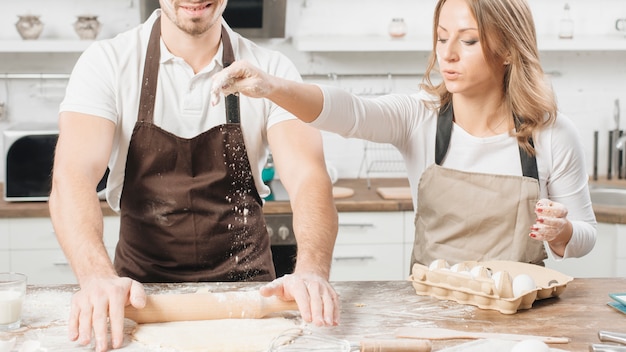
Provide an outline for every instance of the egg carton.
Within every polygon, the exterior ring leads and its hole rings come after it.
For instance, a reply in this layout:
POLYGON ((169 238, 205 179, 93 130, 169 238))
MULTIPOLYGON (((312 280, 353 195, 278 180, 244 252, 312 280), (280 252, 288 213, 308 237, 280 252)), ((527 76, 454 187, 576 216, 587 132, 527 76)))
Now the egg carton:
POLYGON ((440 299, 452 300, 462 304, 474 305, 482 309, 496 310, 504 314, 515 314, 518 310, 531 308, 535 300, 545 299, 558 296, 565 290, 567 283, 571 282, 573 278, 551 269, 536 265, 511 261, 488 261, 480 262, 472 261, 457 263, 451 269, 444 260, 436 260, 429 266, 414 264, 410 278, 418 295, 426 295, 440 299), (533 287, 528 288, 529 281, 533 287))

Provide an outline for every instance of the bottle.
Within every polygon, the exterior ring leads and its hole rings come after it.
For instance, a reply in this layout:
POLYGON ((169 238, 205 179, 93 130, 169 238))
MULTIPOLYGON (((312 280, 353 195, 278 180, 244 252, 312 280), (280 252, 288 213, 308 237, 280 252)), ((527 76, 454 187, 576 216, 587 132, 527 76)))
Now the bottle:
POLYGON ((571 17, 570 11, 570 7, 568 3, 565 3, 564 7, 563 16, 560 22, 559 34, 559 38, 564 39, 572 39, 574 30, 574 23, 571 17))
POLYGON ((267 185, 273 180, 275 175, 275 171, 272 154, 270 153, 267 158, 266 163, 262 171, 262 181, 267 185))
POLYGON ((393 38, 401 38, 405 36, 407 32, 407 26, 403 18, 393 18, 388 27, 389 35, 393 38))

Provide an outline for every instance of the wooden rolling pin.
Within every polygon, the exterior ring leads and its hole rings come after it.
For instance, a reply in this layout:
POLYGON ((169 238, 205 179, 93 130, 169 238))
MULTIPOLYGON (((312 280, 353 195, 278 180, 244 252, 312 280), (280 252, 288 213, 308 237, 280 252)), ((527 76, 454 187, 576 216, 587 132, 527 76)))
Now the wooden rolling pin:
POLYGON ((457 339, 478 339, 487 338, 508 340, 519 341, 529 339, 534 339, 539 340, 545 343, 562 344, 570 343, 569 337, 556 337, 518 334, 500 333, 472 332, 440 328, 416 327, 405 327, 397 329, 395 336, 399 338, 410 338, 434 340, 457 339))
MULTIPOLYGON (((360 352, 431 352, 432 348, 432 343, 428 340, 395 339, 383 340, 370 340, 366 339, 359 342, 357 346, 352 346, 353 348, 357 347, 360 352)), ((316 350, 313 347, 312 350, 316 350)))
POLYGON ((262 297, 258 291, 236 291, 232 292, 175 294, 164 294, 148 295, 145 308, 137 309, 131 306, 125 307, 125 317, 139 323, 153 323, 162 322, 246 318, 262 318, 272 313, 299 309, 294 301, 283 301, 276 297, 262 297))

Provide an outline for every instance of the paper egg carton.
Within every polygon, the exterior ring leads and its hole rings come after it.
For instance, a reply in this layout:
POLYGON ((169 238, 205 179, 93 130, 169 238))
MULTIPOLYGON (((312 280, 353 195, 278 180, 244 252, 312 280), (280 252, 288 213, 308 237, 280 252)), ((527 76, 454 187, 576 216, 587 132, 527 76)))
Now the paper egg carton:
POLYGON ((515 314, 518 310, 531 308, 535 300, 559 296, 573 278, 557 271, 536 265, 510 261, 491 261, 479 262, 471 261, 459 263, 450 268, 444 260, 436 260, 429 266, 414 264, 410 278, 418 295, 426 295, 442 299, 452 300, 462 304, 469 304, 484 309, 490 309, 499 311, 504 314, 515 314))

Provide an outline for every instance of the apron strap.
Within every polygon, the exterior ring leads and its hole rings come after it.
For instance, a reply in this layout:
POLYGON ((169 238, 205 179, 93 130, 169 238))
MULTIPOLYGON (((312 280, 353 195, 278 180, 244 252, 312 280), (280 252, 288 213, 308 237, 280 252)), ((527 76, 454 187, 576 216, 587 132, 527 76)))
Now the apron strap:
MULTIPOLYGON (((225 97, 225 103, 227 122, 230 123, 240 123, 240 113, 239 96, 236 94, 231 94, 225 97)), ((224 69, 229 66, 235 61, 234 54, 229 36, 225 27, 222 26, 223 60, 224 69)))
MULTIPOLYGON (((454 115, 451 101, 449 103, 441 107, 437 121, 437 126, 435 152, 435 161, 440 167, 447 153, 449 144, 451 137, 454 115)), ((523 176, 532 178, 539 180, 537 164, 535 156, 529 154, 519 146, 520 157, 523 176)), ((518 128, 520 121, 517 117, 514 119, 516 128, 518 128)), ((529 140, 530 145, 534 147, 534 143, 532 137, 529 140)))
MULTIPOLYGON (((535 156, 528 153, 520 146, 519 149, 523 174, 524 176, 533 178, 539 181, 538 170, 535 156)), ((514 118, 516 129, 518 129, 521 122, 519 118, 516 117, 514 118)), ((528 140, 531 146, 534 148, 534 142, 531 136, 528 140)))
MULTIPOLYGON (((140 102, 138 116, 139 121, 153 123, 153 118, 159 69, 160 53, 161 18, 160 17, 155 20, 151 33, 148 45, 144 66, 142 82, 143 88, 140 97, 140 102)), ((239 97, 232 94, 226 97, 226 117, 228 123, 240 123, 239 97)), ((223 25, 222 27, 223 59, 224 67, 227 67, 234 62, 234 54, 228 33, 223 25)))
POLYGON ((440 167, 447 153, 449 144, 451 138, 451 134, 453 122, 453 113, 452 104, 451 102, 441 107, 437 121, 436 143, 435 150, 435 161, 440 167))
POLYGON ((153 25, 148 45, 147 52, 144 64, 143 76, 141 85, 146 88, 141 90, 138 118, 139 121, 152 123, 153 119, 156 93, 157 83, 159 70, 160 52, 161 19, 159 16, 155 21, 153 25))

